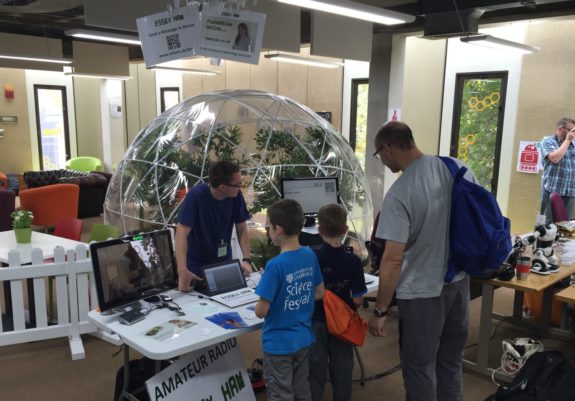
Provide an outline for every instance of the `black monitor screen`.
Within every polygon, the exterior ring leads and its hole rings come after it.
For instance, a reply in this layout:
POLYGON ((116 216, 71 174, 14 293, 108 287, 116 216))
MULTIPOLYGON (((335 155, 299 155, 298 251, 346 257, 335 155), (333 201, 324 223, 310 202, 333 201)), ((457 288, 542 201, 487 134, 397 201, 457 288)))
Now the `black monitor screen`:
POLYGON ((172 244, 171 230, 160 230, 91 244, 90 250, 98 296, 100 310, 105 311, 175 288, 177 284, 177 271, 172 244))
POLYGON ((303 209, 304 214, 309 215, 313 215, 317 214, 320 208, 325 205, 339 202, 338 191, 338 177, 307 177, 305 178, 285 178, 281 180, 282 190, 282 199, 293 199, 299 202, 303 209))

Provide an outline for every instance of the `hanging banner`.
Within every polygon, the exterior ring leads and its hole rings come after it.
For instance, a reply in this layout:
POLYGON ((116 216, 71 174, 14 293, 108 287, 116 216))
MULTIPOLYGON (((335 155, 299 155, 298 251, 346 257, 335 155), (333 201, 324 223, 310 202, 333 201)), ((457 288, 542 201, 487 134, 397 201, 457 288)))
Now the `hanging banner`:
POLYGON ((191 57, 197 55, 197 48, 200 42, 200 31, 199 14, 197 6, 190 6, 176 9, 136 19, 137 23, 138 31, 145 63, 148 69, 158 64, 170 61, 191 57))
POLYGON ((538 147, 538 143, 533 141, 520 141, 519 149, 518 151, 517 166, 516 170, 519 172, 537 174, 541 167, 541 156, 538 147))
POLYGON ((243 359, 236 338, 231 338, 221 343, 198 350, 181 357, 174 363, 156 375, 146 381, 146 387, 151 401, 188 401, 192 400, 205 401, 256 401, 249 377, 243 363, 243 359))
POLYGON ((249 63, 254 64, 258 64, 260 51, 265 23, 265 14, 246 11, 235 11, 207 10, 202 13, 201 28, 201 42, 199 46, 199 53, 207 57, 212 57, 249 63))

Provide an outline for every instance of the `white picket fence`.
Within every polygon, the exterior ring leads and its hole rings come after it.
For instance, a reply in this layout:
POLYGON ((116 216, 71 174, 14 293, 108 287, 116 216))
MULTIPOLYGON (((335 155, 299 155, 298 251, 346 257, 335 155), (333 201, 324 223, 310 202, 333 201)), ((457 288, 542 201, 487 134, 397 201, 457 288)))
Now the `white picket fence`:
MULTIPOLYGON (((96 332, 96 327, 87 321, 87 312, 97 307, 97 295, 92 274, 92 264, 88 256, 88 248, 83 245, 78 245, 75 250, 66 251, 61 247, 55 247, 53 263, 44 263, 41 249, 32 249, 32 264, 21 266, 20 255, 16 250, 10 250, 8 267, 0 268, 0 284, 9 283, 11 294, 13 330, 7 332, 0 319, 0 346, 57 338, 68 338, 73 361, 85 357, 81 334, 96 332), (32 281, 36 322, 35 327, 26 326, 26 317, 29 313, 25 308, 25 302, 31 289, 24 291, 25 283, 30 285, 32 281), (49 316, 49 303, 54 301, 48 299, 45 289, 53 285, 56 301, 56 316, 49 316)), ((10 312, 6 306, 6 294, 0 300, 5 311, 10 312)))

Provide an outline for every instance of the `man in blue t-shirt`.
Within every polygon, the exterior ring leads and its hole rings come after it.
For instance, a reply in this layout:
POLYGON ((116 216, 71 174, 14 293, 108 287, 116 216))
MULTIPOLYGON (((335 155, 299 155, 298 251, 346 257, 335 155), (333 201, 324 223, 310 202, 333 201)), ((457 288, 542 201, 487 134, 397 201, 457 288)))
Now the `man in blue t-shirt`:
POLYGON ((202 266, 216 262, 231 259, 232 255, 230 242, 234 225, 243 256, 242 267, 246 275, 251 272, 250 246, 248 230, 246 222, 250 217, 241 191, 242 181, 239 166, 227 161, 219 161, 209 170, 208 184, 204 183, 196 185, 188 192, 182 204, 175 236, 176 242, 176 260, 178 268, 178 290, 183 291, 190 291, 190 285, 193 281, 200 280, 202 266))

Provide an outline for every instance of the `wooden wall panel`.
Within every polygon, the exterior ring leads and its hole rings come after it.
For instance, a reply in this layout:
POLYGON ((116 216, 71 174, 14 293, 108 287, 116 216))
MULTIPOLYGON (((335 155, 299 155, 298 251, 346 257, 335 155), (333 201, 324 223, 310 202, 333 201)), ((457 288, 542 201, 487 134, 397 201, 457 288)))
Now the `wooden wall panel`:
POLYGON ((308 85, 307 66, 282 62, 277 62, 278 66, 278 94, 284 96, 288 97, 299 102, 307 105, 307 87, 308 85))
MULTIPOLYGON (((523 62, 517 111, 514 149, 518 149, 520 140, 540 141, 544 136, 553 135, 557 121, 562 117, 575 118, 575 97, 572 92, 575 85, 575 76, 573 72, 573 44, 572 39, 575 34, 575 23, 571 21, 554 21, 553 23, 531 24, 528 29, 525 42, 542 49, 537 53, 523 56, 523 62)), ((513 232, 527 232, 532 230, 540 207, 541 174, 529 174, 516 172, 517 150, 512 156, 513 171, 510 178, 508 216, 511 220, 513 232)))
POLYGON ((341 129, 342 102, 334 102, 333 99, 341 99, 343 88, 343 68, 328 69, 316 67, 308 67, 307 106, 314 111, 329 111, 333 114, 331 124, 340 131, 341 129))
POLYGON ((214 76, 201 76, 203 79, 204 93, 207 93, 226 89, 226 72, 227 62, 225 62, 220 66, 210 65, 209 59, 205 58, 203 60, 203 69, 216 71, 220 71, 220 75, 214 76))
POLYGON ((243 89, 251 87, 251 81, 250 64, 230 61, 225 62, 226 66, 225 73, 226 82, 225 89, 243 89))
MULTIPOLYGON (((185 99, 204 93, 202 75, 191 74, 184 73, 182 76, 182 99, 185 99)), ((184 60, 182 64, 182 68, 199 69, 203 69, 204 65, 203 58, 195 58, 191 59, 184 60)))
POLYGON ((74 86, 76 118, 78 155, 96 157, 103 161, 102 125, 101 106, 100 100, 101 92, 100 86, 102 82, 98 79, 80 78, 74 78, 74 86))
POLYGON ((0 113, 4 116, 17 116, 18 123, 0 123, 0 129, 5 129, 4 136, 0 141, 0 149, 2 149, 0 160, 0 171, 6 174, 11 173, 20 173, 32 169, 32 156, 30 138, 30 133, 26 88, 26 80, 25 71, 20 69, 8 69, 0 68, 0 89, 3 89, 5 84, 12 84, 14 89, 14 99, 5 99, 4 96, 0 97, 0 113))
POLYGON ((260 55, 259 65, 250 65, 251 83, 251 89, 274 93, 278 93, 278 72, 277 61, 267 59, 262 55, 260 55))

